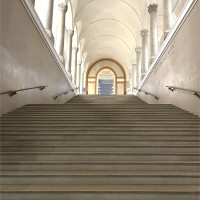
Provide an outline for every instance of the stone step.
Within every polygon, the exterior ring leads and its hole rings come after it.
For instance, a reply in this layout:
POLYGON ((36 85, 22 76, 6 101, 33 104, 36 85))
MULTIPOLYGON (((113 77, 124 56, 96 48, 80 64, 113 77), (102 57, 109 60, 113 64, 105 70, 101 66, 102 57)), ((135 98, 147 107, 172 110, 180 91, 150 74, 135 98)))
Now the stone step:
POLYGON ((88 109, 93 108, 130 108, 159 108, 176 109, 181 109, 176 106, 168 104, 141 104, 121 103, 116 104, 108 103, 104 104, 100 103, 94 103, 90 104, 84 103, 67 103, 65 104, 47 104, 41 105, 43 104, 28 105, 22 106, 24 107, 16 108, 17 109, 36 109, 40 108, 43 109, 50 108, 54 109, 67 108, 90 108, 88 109))
POLYGON ((175 118, 180 119, 178 118, 193 119, 197 119, 197 117, 195 116, 191 116, 190 114, 184 113, 175 113, 177 112, 171 113, 162 113, 164 112, 158 113, 151 113, 153 112, 145 113, 130 113, 116 113, 118 112, 112 113, 104 113, 106 112, 100 113, 94 113, 88 112, 82 113, 84 112, 78 113, 80 112, 74 113, 75 112, 70 113, 66 112, 61 114, 54 112, 50 114, 46 113, 28 113, 24 114, 22 113, 12 114, 7 114, 6 117, 52 117, 56 118, 61 117, 59 118, 68 117, 82 117, 84 116, 89 117, 93 116, 96 117, 105 116, 109 117, 114 116, 121 116, 121 118, 126 117, 136 118, 140 118, 144 116, 144 119, 148 119, 153 117, 153 119, 156 118, 160 117, 161 119, 164 118, 168 118, 166 119, 173 118, 171 119, 175 118))
POLYGON ((94 161, 112 160, 125 161, 131 160, 132 161, 198 161, 199 159, 199 153, 178 153, 170 154, 158 153, 154 154, 148 153, 134 153, 112 152, 66 152, 68 153, 60 152, 5 152, 7 153, 1 152, 1 159, 4 161, 18 161, 16 160, 25 161, 29 161, 33 160, 38 161, 44 161, 42 160, 48 161, 52 160, 57 161, 76 161, 80 160, 81 161, 85 160, 94 161))
POLYGON ((103 199, 114 200, 118 199, 125 200, 180 200, 198 200, 200 191, 198 185, 199 181, 200 153, 199 135, 200 121, 198 117, 171 105, 149 105, 134 96, 77 96, 64 105, 59 104, 55 105, 27 105, 1 117, 1 181, 4 185, 0 188, 3 199, 8 200, 57 200, 98 200, 103 199))
POLYGON ((101 134, 67 134, 69 133, 63 134, 41 134, 43 133, 37 134, 33 133, 33 134, 20 133, 16 134, 8 134, 3 132, 0 136, 1 140, 1 141, 6 140, 11 140, 9 141, 16 140, 55 140, 80 140, 85 141, 104 140, 111 141, 109 140, 116 141, 121 140, 125 141, 134 140, 140 141, 147 140, 153 141, 151 140, 158 141, 164 140, 167 141, 177 141, 181 140, 182 141, 189 140, 189 141, 193 140, 197 140, 199 139, 199 135, 167 135, 163 134, 159 135, 147 134, 146 135, 142 134, 141 135, 135 134, 130 135, 128 134, 109 134, 105 135, 101 134))
POLYGON ((67 105, 66 103, 66 106, 55 107, 53 106, 48 106, 41 107, 43 106, 37 107, 26 107, 18 108, 12 111, 13 112, 17 112, 24 111, 22 112, 32 111, 30 112, 37 111, 59 111, 77 110, 76 111, 86 110, 90 111, 103 110, 105 111, 110 110, 117 111, 115 110, 132 111, 143 111, 147 110, 156 111, 178 111, 187 112, 187 111, 180 109, 176 107, 171 107, 147 106, 143 106, 137 105, 139 106, 126 105, 120 106, 122 105, 95 105, 97 106, 91 105, 67 105))
POLYGON ((122 136, 120 135, 133 136, 143 136, 141 135, 148 136, 164 136, 162 135, 169 136, 198 136, 200 135, 199 130, 180 130, 182 129, 176 130, 169 130, 171 131, 165 130, 149 130, 147 131, 146 129, 142 130, 137 129, 131 130, 109 130, 109 133, 106 129, 104 130, 58 130, 54 131, 56 130, 1 130, 0 136, 1 135, 21 135, 19 134, 28 135, 38 135, 36 136, 43 135, 55 135, 53 134, 60 135, 64 135, 62 136, 69 135, 73 136, 82 135, 106 135, 110 136, 115 135, 122 136))
POLYGON ((199 170, 200 165, 200 161, 166 161, 168 160, 160 161, 112 161, 108 160, 102 161, 101 160, 95 161, 80 161, 56 161, 52 160, 48 161, 41 160, 43 161, 37 161, 33 160, 29 161, 21 161, 17 160, 13 161, 7 161, 1 160, 1 170, 11 170, 13 171, 18 170, 33 171, 37 171, 39 170, 44 171, 48 171, 77 170, 87 170, 91 171, 98 170, 139 170, 150 171, 148 170, 157 171, 164 171, 187 172, 189 171, 194 172, 198 172, 199 170))
POLYGON ((33 185, 34 184, 74 184, 105 184, 109 185, 114 184, 123 184, 130 185, 147 184, 151 185, 160 184, 177 184, 182 185, 189 184, 198 185, 200 176, 199 172, 193 172, 181 173, 166 171, 161 172, 153 171, 36 171, 38 172, 32 171, 2 171, 0 176, 1 180, 4 184, 25 184, 23 185, 29 184, 33 185))
POLYGON ((76 95, 76 96, 69 100, 67 103, 70 102, 82 101, 81 102, 92 100, 94 102, 112 102, 114 101, 119 102, 123 101, 126 102, 130 102, 128 101, 132 102, 136 101, 143 102, 145 102, 141 100, 141 99, 134 95, 76 95))
POLYGON ((142 121, 140 120, 147 121, 168 121, 172 122, 171 121, 177 122, 175 121, 191 122, 189 121, 199 122, 199 120, 197 117, 193 116, 175 116, 161 115, 163 116, 155 115, 157 116, 149 115, 143 115, 145 116, 139 115, 127 115, 129 116, 122 114, 124 115, 82 115, 66 116, 68 115, 63 116, 59 116, 55 117, 51 115, 42 116, 41 115, 39 119, 37 116, 29 116, 29 117, 21 115, 19 116, 6 115, 1 118, 1 121, 12 120, 39 120, 51 120, 51 121, 55 119, 55 121, 69 120, 73 121, 78 120, 76 121, 88 120, 95 121, 104 120, 117 121, 119 120, 124 121, 128 120, 137 121, 142 121))
POLYGON ((99 125, 93 126, 72 126, 74 125, 68 126, 39 126, 39 128, 36 124, 36 126, 3 126, 1 127, 1 131, 45 131, 147 131, 145 132, 152 131, 168 131, 168 132, 172 131, 176 132, 177 131, 194 131, 199 132, 199 128, 197 125, 196 127, 190 126, 186 127, 166 126, 137 126, 128 126, 130 127, 119 125, 121 126, 97 126, 99 125))
POLYGON ((168 140, 156 140, 158 141, 152 140, 125 140, 116 141, 112 140, 111 141, 105 140, 98 140, 100 141, 94 140, 84 140, 86 141, 80 140, 65 140, 61 139, 63 140, 2 140, 1 143, 2 146, 36 146, 40 145, 51 146, 72 146, 70 147, 77 146, 93 147, 98 146, 130 146, 134 147, 151 146, 175 146, 179 145, 186 146, 195 145, 199 145, 200 143, 198 140, 178 140, 180 141, 172 140, 174 141, 168 140))
POLYGON ((24 128, 29 127, 27 128, 33 127, 42 128, 42 129, 47 127, 49 128, 53 127, 54 128, 60 128, 75 127, 73 126, 86 128, 95 127, 104 127, 104 128, 108 127, 109 128, 115 127, 137 128, 141 128, 139 127, 146 128, 168 128, 166 129, 173 128, 195 128, 198 130, 200 130, 200 128, 199 123, 178 123, 174 124, 170 123, 157 123, 159 122, 151 123, 125 123, 127 122, 121 123, 98 123, 94 122, 82 123, 41 123, 43 122, 37 123, 31 123, 33 122, 27 123, 21 123, 17 122, 19 123, 1 123, 2 130, 3 129, 8 127, 11 128, 19 128, 23 127, 24 128))
POLYGON ((84 125, 89 125, 93 124, 98 125, 115 125, 140 126, 144 126, 149 125, 154 126, 152 125, 159 126, 157 125, 162 126, 189 126, 187 125, 193 126, 197 126, 200 130, 200 125, 199 121, 186 121, 188 122, 181 121, 177 122, 177 121, 170 122, 162 121, 155 121, 157 120, 151 121, 140 121, 130 120, 124 121, 126 120, 119 121, 121 120, 117 121, 111 120, 113 121, 108 120, 102 121, 104 120, 93 121, 95 120, 89 121, 91 120, 83 120, 81 121, 77 120, 71 121, 73 120, 58 121, 48 120, 50 121, 39 120, 38 118, 37 122, 35 119, 34 121, 30 120, 24 120, 22 121, 16 120, 9 121, 11 120, 1 121, 1 125, 3 126, 10 125, 8 126, 29 125, 71 125, 75 125, 79 126, 84 125))
POLYGON ((110 103, 85 103, 83 102, 77 103, 68 102, 64 104, 28 104, 23 106, 17 109, 26 108, 50 108, 48 107, 53 108, 77 107, 132 107, 136 108, 138 107, 142 107, 146 108, 146 107, 167 108, 178 108, 177 106, 170 104, 143 104, 137 103, 139 104, 126 103, 114 103, 116 104, 110 103))
POLYGON ((30 111, 31 110, 23 111, 24 110, 14 111, 8 114, 8 115, 12 114, 13 115, 18 115, 22 114, 26 115, 37 114, 43 115, 41 114, 55 114, 59 115, 66 114, 83 114, 87 113, 92 114, 124 114, 122 113, 129 114, 162 114, 160 115, 167 114, 176 114, 176 115, 180 114, 187 115, 191 115, 191 114, 185 111, 179 110, 154 110, 156 109, 149 110, 145 109, 145 110, 138 109, 140 110, 129 110, 125 111, 124 109, 116 109, 108 110, 110 109, 89 110, 88 109, 78 110, 71 109, 65 110, 55 111, 50 109, 46 111, 34 111, 36 110, 30 111))
POLYGON ((186 111, 181 109, 175 108, 172 109, 168 108, 148 108, 150 107, 144 108, 86 108, 82 107, 84 108, 66 108, 54 109, 50 108, 46 109, 17 109, 10 112, 9 113, 9 114, 20 113, 27 113, 29 112, 34 113, 41 112, 47 113, 56 112, 60 113, 71 112, 86 112, 93 113, 91 112, 100 113, 129 113, 133 112, 138 113, 140 112, 145 113, 151 112, 156 113, 174 113, 174 112, 186 114, 190 115, 194 115, 186 111))
POLYGON ((1 118, 1 122, 4 123, 13 123, 22 122, 26 123, 30 122, 37 123, 41 123, 39 122, 46 123, 44 122, 51 123, 89 123, 93 122, 100 123, 111 123, 109 122, 118 123, 125 123, 123 122, 130 123, 169 123, 173 124, 180 123, 198 123, 200 126, 200 120, 198 119, 189 119, 191 118, 185 119, 167 119, 153 118, 145 119, 145 120, 141 118, 132 118, 128 117, 124 118, 121 118, 121 116, 109 117, 100 117, 102 116, 96 117, 68 117, 56 119, 50 118, 52 117, 47 118, 43 118, 29 117, 28 118, 24 117, 13 117, 9 116, 11 117, 5 117, 1 118))
POLYGON ((123 200, 159 200, 196 200, 199 198, 200 194, 198 185, 162 185, 108 185, 93 185, 95 184, 87 185, 65 185, 58 185, 4 185, 0 186, 3 199, 16 200, 54 200, 59 198, 59 200, 95 200, 114 200, 118 199, 123 200))
POLYGON ((69 147, 64 145, 62 146, 44 146, 40 145, 36 146, 18 146, 15 145, 11 146, 0 146, 1 152, 67 152, 114 152, 131 153, 150 153, 154 154, 158 152, 166 154, 169 153, 200 153, 200 146, 149 146, 143 146, 139 147, 127 146, 101 146, 89 147, 77 146, 69 147))
POLYGON ((51 109, 53 108, 45 109, 19 109, 11 112, 14 113, 20 113, 18 112, 25 113, 29 112, 34 113, 43 113, 41 112, 47 113, 56 112, 60 113, 69 112, 105 112, 156 112, 162 112, 166 113, 171 112, 183 113, 187 113, 190 114, 188 112, 177 108, 178 109, 172 108, 174 109, 160 108, 74 108, 68 107, 70 108, 51 109))

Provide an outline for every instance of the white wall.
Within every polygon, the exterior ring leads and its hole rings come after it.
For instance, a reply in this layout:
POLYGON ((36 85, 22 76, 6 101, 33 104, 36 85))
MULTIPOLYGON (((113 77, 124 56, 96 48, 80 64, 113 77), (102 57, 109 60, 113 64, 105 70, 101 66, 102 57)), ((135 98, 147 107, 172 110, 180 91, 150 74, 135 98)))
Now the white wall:
POLYGON ((153 98, 142 93, 137 94, 140 98, 148 103, 156 103, 173 104, 192 113, 196 114, 200 116, 200 99, 189 93, 177 90, 173 92, 169 91, 165 86, 174 86, 193 90, 200 91, 200 41, 199 37, 200 23, 200 2, 198 1, 195 5, 177 33, 176 33, 174 38, 170 41, 169 45, 152 68, 152 70, 146 80, 141 84, 140 89, 147 91, 161 98, 157 101, 153 98))
POLYGON ((0 92, 42 85, 49 85, 43 92, 38 89, 21 92, 11 98, 8 94, 2 95, 0 96, 1 100, 1 114, 2 114, 26 104, 41 103, 64 103, 75 94, 64 95, 54 101, 53 97, 60 93, 71 89, 71 87, 64 70, 60 68, 58 64, 51 54, 50 51, 44 42, 36 27, 34 25, 32 21, 20 0, 1 0, 1 76, 1 85, 0 92))

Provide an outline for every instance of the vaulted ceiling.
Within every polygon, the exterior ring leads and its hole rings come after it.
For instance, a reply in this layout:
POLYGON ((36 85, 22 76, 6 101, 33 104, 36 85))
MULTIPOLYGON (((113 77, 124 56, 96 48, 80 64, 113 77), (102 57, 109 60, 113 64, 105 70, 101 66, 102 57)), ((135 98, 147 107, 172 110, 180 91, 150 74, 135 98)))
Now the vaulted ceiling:
MULTIPOLYGON (((86 68, 98 60, 102 59, 107 58, 115 60, 121 64, 124 68, 127 74, 131 70, 132 63, 135 59, 135 47, 141 44, 141 38, 140 33, 141 29, 149 27, 149 20, 148 5, 151 3, 159 3, 158 16, 162 16, 162 0, 70 0, 71 4, 74 22, 75 28, 76 26, 78 40, 80 44, 80 49, 84 62, 86 68)), ((159 19, 161 24, 161 18, 159 19)))

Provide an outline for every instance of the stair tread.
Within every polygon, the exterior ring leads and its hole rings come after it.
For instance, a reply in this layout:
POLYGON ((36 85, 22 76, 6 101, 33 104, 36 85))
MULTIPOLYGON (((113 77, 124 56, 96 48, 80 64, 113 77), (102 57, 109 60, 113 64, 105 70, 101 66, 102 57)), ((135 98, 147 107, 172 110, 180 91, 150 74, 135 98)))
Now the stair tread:
POLYGON ((200 192, 200 188, 197 184, 200 176, 199 170, 200 164, 200 145, 198 141, 200 134, 200 119, 196 116, 175 106, 168 104, 164 105, 158 104, 149 105, 134 96, 92 96, 76 96, 65 104, 46 104, 28 105, 15 110, 0 118, 2 124, 1 129, 1 148, 1 170, 0 175, 4 183, 0 187, 1 193, 20 193, 20 197, 34 193, 38 195, 49 193, 49 195, 60 193, 79 193, 121 193, 139 194, 164 195, 168 193, 177 195, 195 195, 200 192))
POLYGON ((116 170, 108 171, 97 170, 81 171, 76 170, 76 171, 69 170, 65 171, 26 171, 22 170, 24 171, 2 171, 1 170, 0 175, 9 176, 13 176, 11 175, 18 176, 55 176, 70 175, 74 176, 73 175, 79 176, 77 175, 98 175, 102 176, 106 175, 115 176, 133 175, 134 176, 200 176, 199 172, 187 172, 167 171, 136 171, 128 170, 120 171, 116 170))
POLYGON ((149 152, 143 153, 134 153, 130 152, 132 153, 116 152, 2 152, 0 153, 1 155, 4 154, 93 154, 91 155, 96 154, 106 154, 104 155, 110 154, 114 154, 131 155, 164 155, 162 156, 167 155, 200 155, 200 153, 159 153, 161 152, 155 153, 147 153, 149 152))
POLYGON ((3 164, 7 163, 14 164, 12 163, 27 164, 85 164, 89 163, 94 164, 200 164, 200 160, 196 161, 130 161, 125 160, 121 161, 111 160, 102 160, 98 161, 86 160, 82 160, 78 161, 74 160, 70 161, 58 161, 52 160, 34 161, 15 161, 17 160, 9 161, 10 160, 2 161, 1 159, 1 163, 3 164))
POLYGON ((106 145, 101 146, 97 145, 93 146, 86 146, 76 145, 72 146, 62 145, 41 145, 27 146, 11 145, 1 145, 0 147, 31 147, 29 148, 36 147, 77 147, 86 148, 103 147, 101 148, 109 147, 126 148, 139 148, 139 147, 143 148, 148 147, 153 148, 151 147, 158 148, 162 147, 165 148, 163 147, 176 148, 178 147, 183 148, 181 147, 188 148, 199 148, 200 146, 200 145, 159 145, 161 146, 149 145, 136 146, 128 145, 120 145, 122 146, 114 145, 108 145, 104 146, 106 145))
POLYGON ((27 192, 70 192, 74 191, 79 192, 84 191, 99 192, 103 191, 108 192, 121 192, 119 191, 126 192, 179 192, 183 193, 192 192, 200 192, 200 188, 199 185, 94 185, 96 184, 88 185, 85 184, 81 185, 69 185, 63 184, 65 185, 58 184, 60 185, 54 184, 50 185, 46 185, 42 184, 44 185, 0 185, 0 191, 3 192, 22 192, 20 193, 27 192))

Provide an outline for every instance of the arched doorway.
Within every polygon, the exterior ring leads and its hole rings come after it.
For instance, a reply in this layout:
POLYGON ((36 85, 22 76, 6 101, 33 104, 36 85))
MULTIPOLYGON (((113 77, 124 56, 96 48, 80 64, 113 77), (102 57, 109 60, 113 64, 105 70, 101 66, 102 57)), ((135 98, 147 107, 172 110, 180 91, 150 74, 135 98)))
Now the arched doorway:
POLYGON ((114 71, 108 67, 106 67, 102 69, 98 72, 96 79, 97 77, 96 84, 96 94, 101 95, 112 95, 116 94, 117 89, 116 86, 116 75, 114 71))
POLYGON ((96 62, 88 68, 86 78, 86 94, 94 94, 98 95, 99 94, 110 95, 115 94, 122 95, 126 94, 126 77, 125 72, 123 68, 120 64, 113 60, 108 59, 104 59, 96 62))

